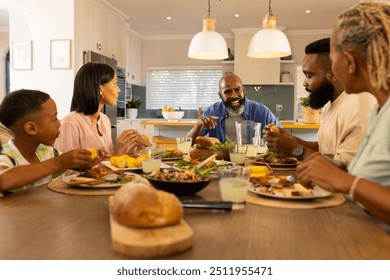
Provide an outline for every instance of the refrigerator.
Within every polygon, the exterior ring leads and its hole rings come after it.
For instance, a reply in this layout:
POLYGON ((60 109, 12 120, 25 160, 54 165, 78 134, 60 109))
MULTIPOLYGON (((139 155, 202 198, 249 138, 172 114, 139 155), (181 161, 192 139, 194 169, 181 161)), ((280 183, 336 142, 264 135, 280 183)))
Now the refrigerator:
MULTIPOLYGON (((112 67, 117 74, 118 78, 118 86, 125 84, 125 76, 121 74, 123 73, 123 68, 118 74, 117 60, 107 57, 95 52, 91 51, 85 51, 83 54, 83 63, 85 64, 89 62, 98 62, 106 64, 112 67)), ((118 106, 109 106, 105 105, 102 110, 103 113, 107 115, 110 120, 111 124, 111 132, 112 138, 114 145, 114 150, 115 148, 116 141, 117 135, 117 120, 119 112, 120 111, 118 106)), ((121 88, 121 92, 125 92, 125 88, 121 88)))

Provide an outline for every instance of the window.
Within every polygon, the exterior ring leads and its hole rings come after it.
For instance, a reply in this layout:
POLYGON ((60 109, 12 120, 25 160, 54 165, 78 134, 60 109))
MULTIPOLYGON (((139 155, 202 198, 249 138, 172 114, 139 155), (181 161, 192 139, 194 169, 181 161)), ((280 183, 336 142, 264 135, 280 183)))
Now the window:
POLYGON ((196 109, 200 107, 204 108, 220 100, 218 93, 219 87, 219 81, 222 76, 222 72, 221 67, 215 66, 217 67, 204 67, 196 69, 162 69, 148 68, 147 75, 147 88, 146 109, 157 109, 161 108, 165 105, 169 107, 185 109, 196 109))

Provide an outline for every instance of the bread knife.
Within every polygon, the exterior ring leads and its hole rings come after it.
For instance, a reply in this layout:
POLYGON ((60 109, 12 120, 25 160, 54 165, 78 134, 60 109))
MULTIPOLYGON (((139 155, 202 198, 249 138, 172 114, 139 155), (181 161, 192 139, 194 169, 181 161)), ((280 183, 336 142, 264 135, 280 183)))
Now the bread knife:
POLYGON ((184 208, 188 208, 207 209, 213 209, 220 210, 231 211, 233 207, 233 203, 232 202, 214 201, 189 201, 185 202, 181 202, 184 208))

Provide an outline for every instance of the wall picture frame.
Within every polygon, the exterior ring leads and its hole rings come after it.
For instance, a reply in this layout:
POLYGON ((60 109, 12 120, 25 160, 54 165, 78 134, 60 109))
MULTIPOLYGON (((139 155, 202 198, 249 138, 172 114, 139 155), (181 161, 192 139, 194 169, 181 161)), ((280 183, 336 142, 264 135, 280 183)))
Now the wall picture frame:
POLYGON ((70 69, 71 67, 71 40, 69 39, 57 39, 55 40, 51 40, 50 43, 50 68, 53 69, 70 69))
POLYGON ((12 69, 15 70, 32 70, 33 63, 32 60, 33 52, 32 45, 32 41, 16 41, 12 42, 12 69))

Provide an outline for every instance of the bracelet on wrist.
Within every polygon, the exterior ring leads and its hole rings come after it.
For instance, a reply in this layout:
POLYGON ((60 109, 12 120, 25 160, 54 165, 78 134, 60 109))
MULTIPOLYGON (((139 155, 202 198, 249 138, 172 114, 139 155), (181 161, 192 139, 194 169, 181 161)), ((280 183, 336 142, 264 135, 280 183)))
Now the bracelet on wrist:
POLYGON ((357 185, 359 181, 362 177, 360 176, 356 176, 353 181, 349 190, 348 196, 351 201, 355 201, 354 196, 355 190, 357 185))

